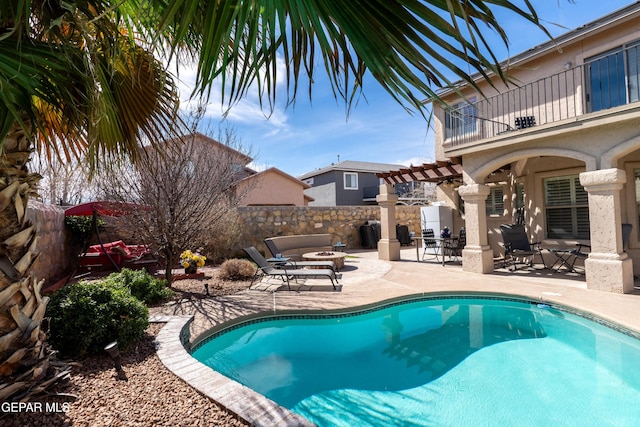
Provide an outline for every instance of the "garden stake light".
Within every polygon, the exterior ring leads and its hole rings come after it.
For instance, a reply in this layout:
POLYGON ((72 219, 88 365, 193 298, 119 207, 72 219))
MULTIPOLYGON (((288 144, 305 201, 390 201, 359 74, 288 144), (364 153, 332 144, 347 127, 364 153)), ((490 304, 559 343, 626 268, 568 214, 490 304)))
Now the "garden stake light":
POLYGON ((120 355, 117 340, 108 344, 104 349, 114 361, 115 368, 117 372, 117 378, 127 380, 127 379, 121 364, 121 359, 120 355))

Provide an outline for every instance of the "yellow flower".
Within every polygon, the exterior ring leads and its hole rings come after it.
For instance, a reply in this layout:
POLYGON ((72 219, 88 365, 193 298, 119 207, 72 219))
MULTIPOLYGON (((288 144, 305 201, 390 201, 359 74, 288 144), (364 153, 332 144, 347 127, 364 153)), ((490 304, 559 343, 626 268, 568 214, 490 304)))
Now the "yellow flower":
POLYGON ((186 250, 181 253, 180 258, 182 266, 186 268, 191 265, 194 265, 198 267, 202 267, 205 265, 206 257, 197 253, 194 254, 191 250, 186 250))

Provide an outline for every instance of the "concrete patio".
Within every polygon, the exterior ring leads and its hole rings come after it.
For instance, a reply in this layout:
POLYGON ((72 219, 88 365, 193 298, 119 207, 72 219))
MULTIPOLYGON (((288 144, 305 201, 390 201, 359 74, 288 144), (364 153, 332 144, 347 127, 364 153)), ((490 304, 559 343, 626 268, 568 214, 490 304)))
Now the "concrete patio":
POLYGON ((217 329, 226 322, 242 317, 258 317, 296 312, 351 311, 356 307, 375 305, 382 301, 410 295, 465 293, 487 293, 544 302, 603 319, 640 335, 640 290, 630 294, 616 294, 587 290, 584 275, 525 269, 513 272, 498 268, 492 275, 463 272, 460 263, 448 263, 444 266, 435 261, 417 262, 415 247, 401 250, 401 261, 379 261, 377 251, 351 251, 342 271, 341 286, 338 291, 333 291, 330 281, 325 279, 311 279, 297 285, 291 284, 291 290, 276 281, 262 282, 243 292, 228 296, 192 301, 163 308, 152 320, 169 322, 158 336, 158 355, 168 368, 203 393, 255 425, 305 425, 306 421, 262 396, 212 370, 191 357, 185 347, 197 345, 207 331, 217 329), (186 327, 192 317, 190 328, 186 327))

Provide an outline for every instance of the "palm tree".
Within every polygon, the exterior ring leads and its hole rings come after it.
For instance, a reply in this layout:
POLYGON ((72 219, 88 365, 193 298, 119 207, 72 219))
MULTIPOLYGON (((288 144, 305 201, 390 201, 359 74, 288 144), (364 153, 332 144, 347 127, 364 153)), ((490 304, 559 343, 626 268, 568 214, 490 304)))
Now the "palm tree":
POLYGON ((73 2, 58 0, 4 0, 0 6, 0 400, 24 398, 43 389, 66 370, 51 374, 49 349, 40 326, 48 298, 40 296, 41 283, 31 276, 30 267, 36 256, 35 227, 24 218, 29 196, 35 192, 39 177, 29 172, 27 167, 33 148, 52 158, 82 158, 93 168, 124 156, 137 159, 140 140, 156 141, 165 136, 175 124, 178 102, 173 83, 158 58, 194 58, 198 66, 197 95, 206 95, 217 78, 223 83, 223 100, 231 105, 255 85, 268 108, 276 102, 276 89, 281 63, 284 67, 288 103, 295 101, 301 76, 307 74, 311 83, 318 67, 329 75, 334 95, 343 98, 349 107, 359 95, 367 71, 399 102, 409 109, 423 110, 425 98, 437 99, 437 88, 452 85, 444 70, 474 86, 472 78, 458 64, 462 61, 488 79, 491 72, 506 82, 509 76, 498 65, 478 26, 498 32, 508 42, 491 8, 506 8, 539 26, 538 18, 528 2, 528 9, 520 9, 507 0, 310 0, 305 2, 277 0, 267 2, 211 0, 80 0, 73 2))
POLYGON ((41 283, 29 273, 36 256, 35 226, 27 221, 25 213, 29 196, 34 193, 40 176, 28 172, 27 166, 33 149, 38 148, 45 156, 67 159, 84 155, 92 165, 107 161, 122 152, 136 158, 139 139, 158 139, 174 123, 178 102, 177 94, 161 63, 151 53, 129 36, 116 12, 107 8, 109 2, 76 2, 11 0, 0 7, 0 401, 23 398, 40 391, 67 372, 65 368, 49 366, 51 351, 46 343, 46 335, 41 326, 48 298, 40 296, 41 283))

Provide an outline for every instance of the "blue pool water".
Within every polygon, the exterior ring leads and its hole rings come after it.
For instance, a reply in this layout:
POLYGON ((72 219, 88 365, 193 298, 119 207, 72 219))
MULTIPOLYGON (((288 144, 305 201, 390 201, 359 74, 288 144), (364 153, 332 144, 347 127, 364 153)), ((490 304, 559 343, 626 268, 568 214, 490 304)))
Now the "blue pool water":
POLYGON ((219 334, 196 349, 193 356, 219 372, 251 388, 321 426, 418 426, 503 425, 536 426, 544 425, 609 426, 640 425, 640 344, 638 340, 597 323, 544 305, 497 299, 446 298, 418 300, 395 304, 356 315, 296 316, 250 323, 219 334))

